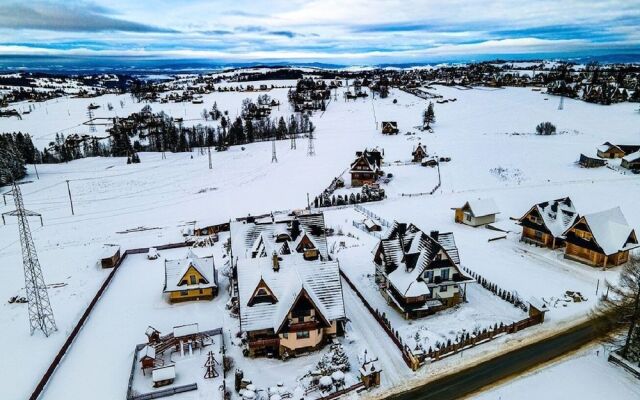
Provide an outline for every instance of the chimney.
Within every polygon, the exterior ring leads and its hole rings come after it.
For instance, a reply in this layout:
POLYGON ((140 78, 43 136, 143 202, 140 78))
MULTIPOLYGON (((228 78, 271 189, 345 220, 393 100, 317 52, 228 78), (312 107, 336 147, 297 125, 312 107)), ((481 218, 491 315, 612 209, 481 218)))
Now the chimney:
POLYGON ((277 253, 274 252, 272 256, 272 265, 274 272, 278 272, 280 267, 279 266, 279 259, 277 253))
POLYGON ((436 241, 438 241, 439 235, 439 231, 437 230, 432 230, 430 233, 430 237, 436 241))

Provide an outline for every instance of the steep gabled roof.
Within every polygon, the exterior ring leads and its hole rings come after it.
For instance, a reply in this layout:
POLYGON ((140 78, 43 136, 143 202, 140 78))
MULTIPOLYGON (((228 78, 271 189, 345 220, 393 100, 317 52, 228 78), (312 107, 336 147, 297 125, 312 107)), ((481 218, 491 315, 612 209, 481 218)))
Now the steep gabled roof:
POLYGON ((535 205, 524 215, 519 220, 520 224, 535 209, 542 219, 544 225, 555 238, 562 236, 567 229, 572 226, 579 217, 573 203, 569 197, 568 197, 542 202, 535 205))
POLYGON ((564 233, 566 234, 577 224, 584 221, 588 227, 597 245, 601 248, 605 255, 609 255, 614 254, 620 251, 626 251, 638 247, 638 243, 634 229, 629 226, 627 221, 619 207, 585 215, 577 221, 564 233))
POLYGON ((489 198, 485 199, 479 199, 475 200, 467 201, 463 207, 463 209, 469 209, 474 217, 482 217, 490 215, 499 214, 500 212, 494 200, 489 198))
POLYGON ((303 290, 307 293, 316 308, 328 322, 345 318, 345 314, 339 270, 337 262, 329 261, 305 261, 300 254, 293 254, 279 259, 279 268, 277 272, 273 270, 273 261, 270 257, 253 259, 249 258, 239 260, 237 267, 240 310, 240 323, 243 331, 251 331, 267 329, 271 329, 275 332, 281 327, 288 313, 303 290), (278 300, 276 303, 259 303, 249 306, 249 300, 262 279, 278 300))
POLYGON ((201 289, 217 287, 217 275, 215 269, 214 261, 213 257, 198 257, 190 249, 185 258, 176 260, 165 260, 165 278, 164 293, 192 289, 201 289), (203 283, 190 284, 188 281, 186 285, 179 285, 180 282, 191 266, 207 281, 203 283))

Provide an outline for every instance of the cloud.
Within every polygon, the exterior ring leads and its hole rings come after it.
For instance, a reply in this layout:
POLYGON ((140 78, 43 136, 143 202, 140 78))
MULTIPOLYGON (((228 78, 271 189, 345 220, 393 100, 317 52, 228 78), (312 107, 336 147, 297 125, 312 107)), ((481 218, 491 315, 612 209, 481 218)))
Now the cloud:
POLYGON ((122 31, 127 32, 175 32, 175 30, 130 21, 113 17, 114 13, 110 9, 91 3, 79 3, 74 5, 47 1, 17 2, 12 2, 0 4, 0 28, 42 30, 76 32, 122 31))

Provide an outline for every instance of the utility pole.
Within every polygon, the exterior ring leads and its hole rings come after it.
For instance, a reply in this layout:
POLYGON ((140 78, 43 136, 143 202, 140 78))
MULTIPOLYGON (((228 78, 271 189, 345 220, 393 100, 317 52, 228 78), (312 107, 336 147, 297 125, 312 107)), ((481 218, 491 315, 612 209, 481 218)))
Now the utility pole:
POLYGON ((560 102, 558 108, 558 110, 563 110, 564 102, 564 96, 561 96, 560 98, 560 102))
POLYGON ((276 152, 276 144, 275 137, 272 141, 272 158, 271 162, 274 163, 274 162, 276 163, 278 162, 276 152))
POLYGON ((291 147, 289 148, 293 149, 296 149, 296 135, 297 134, 293 133, 291 139, 291 147))
POLYGON ((208 146, 208 154, 209 168, 211 171, 212 167, 212 162, 210 146, 208 146))
POLYGON ((1 165, 4 171, 0 171, 1 174, 9 175, 12 183, 12 192, 16 210, 2 214, 3 220, 5 215, 18 216, 20 244, 21 243, 25 284, 25 289, 28 302, 28 309, 31 335, 36 330, 41 330, 47 338, 52 332, 57 331, 57 328, 50 303, 46 285, 43 276, 32 237, 28 221, 28 216, 36 215, 41 217, 40 214, 25 209, 23 200, 20 188, 16 183, 10 168, 6 165, 1 165))
POLYGON ((72 198, 70 190, 69 180, 66 180, 67 188, 68 188, 68 192, 70 203, 70 204, 72 215, 75 215, 73 205, 72 198))
POLYGON ((33 164, 35 172, 38 180, 39 180, 39 176, 35 161, 34 162, 33 164))
POLYGON ((311 209, 310 206, 309 194, 307 191, 307 205, 308 203, 307 209, 309 210, 311 209))
POLYGON ((314 144, 313 139, 314 141, 313 135, 313 131, 310 130, 308 140, 308 148, 307 155, 310 156, 315 156, 315 151, 314 144))

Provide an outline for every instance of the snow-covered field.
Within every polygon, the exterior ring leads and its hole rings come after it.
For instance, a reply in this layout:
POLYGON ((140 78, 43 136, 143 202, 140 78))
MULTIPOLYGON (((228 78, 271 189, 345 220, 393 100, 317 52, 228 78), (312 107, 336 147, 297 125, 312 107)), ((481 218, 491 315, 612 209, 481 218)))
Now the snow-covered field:
MULTIPOLYGON (((23 293, 23 277, 16 221, 10 217, 0 229, 0 341, 12 344, 0 360, 0 398, 26 398, 108 273, 96 265, 102 244, 115 243, 127 248, 182 241, 181 230, 196 220, 218 221, 275 210, 304 208, 308 192, 312 199, 350 165, 356 151, 377 146, 385 149, 385 161, 407 160, 417 142, 426 143, 428 152, 452 158, 441 166, 442 186, 433 196, 403 197, 401 193, 428 192, 437 181, 436 169, 413 166, 387 167, 394 177, 385 188, 388 200, 364 205, 385 219, 412 222, 424 230, 454 231, 463 264, 506 289, 517 291, 523 299, 536 295, 554 304, 543 327, 531 328, 533 334, 585 316, 595 303, 598 280, 601 289, 605 278, 615 282, 619 268, 604 272, 563 259, 561 252, 535 248, 518 242, 518 226, 503 240, 487 242, 500 232, 454 224, 452 208, 477 197, 493 197, 500 208, 499 223, 513 226, 509 218, 522 216, 535 202, 570 196, 581 214, 620 205, 631 226, 640 227, 640 213, 637 209, 640 178, 607 169, 580 169, 575 163, 580 153, 593 154, 601 142, 634 143, 640 141, 637 106, 625 103, 605 107, 566 99, 563 110, 558 110, 557 99, 523 88, 492 90, 463 90, 437 86, 438 93, 458 101, 436 105, 435 133, 417 132, 426 101, 395 89, 387 99, 343 101, 340 91, 325 113, 314 115, 316 157, 307 157, 305 142, 290 151, 288 141, 277 142, 278 163, 271 163, 271 143, 256 143, 213 154, 213 169, 209 171, 207 155, 198 152, 175 154, 141 153, 142 164, 128 165, 122 158, 96 158, 38 167, 39 181, 31 169, 22 190, 27 208, 43 213, 44 227, 35 219, 30 222, 47 283, 58 285, 49 291, 59 331, 49 337, 29 336, 26 305, 5 303, 8 297, 23 293), (532 134, 537 123, 548 120, 556 124, 561 134, 543 138, 532 134), (380 121, 398 120, 399 136, 382 136, 378 130, 380 121), (554 302, 568 290, 580 291, 588 300, 581 303, 554 302), (70 215, 66 179, 72 193, 75 215, 70 215)), ((124 397, 133 346, 144 341, 144 330, 149 323, 164 331, 181 322, 199 322, 204 328, 233 327, 221 297, 212 302, 171 306, 162 300, 158 263, 141 260, 123 266, 45 391, 44 399, 84 397, 99 391, 107 398, 124 397)), ((92 99, 56 99, 40 104, 22 120, 0 119, 0 131, 20 131, 32 134, 38 147, 44 147, 57 133, 87 133, 86 106, 92 102, 101 105, 95 116, 125 116, 144 107, 127 96, 109 95, 92 99), (115 107, 112 113, 106 109, 109 102, 115 107)), ((365 316, 357 298, 345 287, 345 302, 352 327, 345 345, 351 357, 365 348, 378 353, 383 367, 383 390, 393 385, 410 385, 412 380, 452 365, 445 360, 415 374, 408 370, 370 316, 365 316)), ((372 253, 375 238, 352 227, 352 220, 364 217, 351 209, 326 211, 327 225, 358 235, 347 241, 358 246, 337 252, 342 267, 365 285, 373 272, 372 253)), ((466 325, 472 330, 478 317, 518 319, 517 310, 501 301, 493 307, 488 292, 480 290, 460 310, 426 319, 436 325, 445 318, 452 327, 428 328, 439 336, 466 325)), ((214 103, 234 117, 244 97, 256 98, 262 92, 246 93, 229 92, 204 95, 204 104, 179 103, 151 104, 153 110, 184 118, 186 123, 204 123, 199 114, 214 103)), ((271 360, 237 360, 262 388, 276 383, 277 376, 299 377, 320 358, 320 353, 284 363, 271 360)), ((283 104, 273 115, 290 115, 285 88, 267 92, 283 104)), ((507 338, 465 353, 463 360, 504 345, 507 338)), ((11 209, 11 204, 1 207, 2 213, 11 209)), ((283 80, 273 84, 293 84, 283 80)))

